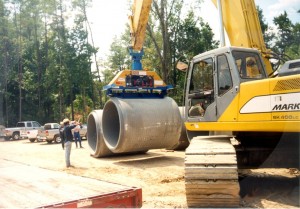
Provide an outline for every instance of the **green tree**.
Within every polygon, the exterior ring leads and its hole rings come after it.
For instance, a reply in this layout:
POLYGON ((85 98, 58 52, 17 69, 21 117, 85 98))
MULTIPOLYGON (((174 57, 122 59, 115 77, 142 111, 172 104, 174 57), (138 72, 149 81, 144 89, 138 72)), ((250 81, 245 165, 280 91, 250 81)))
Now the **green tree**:
POLYGON ((291 45, 293 41, 293 37, 292 33, 293 29, 293 25, 286 12, 285 10, 284 13, 274 18, 273 23, 277 26, 278 30, 278 34, 276 38, 276 51, 277 51, 281 54, 285 54, 286 50, 287 47, 291 45))
MULTIPOLYGON (((180 23, 178 27, 178 31, 177 35, 176 42, 172 43, 172 45, 177 47, 174 50, 174 57, 176 61, 179 60, 185 62, 189 60, 194 56, 201 53, 212 49, 217 47, 219 43, 213 39, 214 35, 210 26, 206 23, 199 17, 195 17, 194 11, 190 10, 187 15, 180 23)), ((175 73, 178 72, 174 69, 174 83, 175 87, 173 96, 178 103, 181 104, 183 103, 183 93, 185 80, 185 74, 181 72, 175 73)), ((176 63, 174 61, 174 68, 176 63)))
POLYGON ((257 5, 257 10, 259 18, 261 28, 264 40, 265 43, 267 48, 271 48, 273 39, 274 39, 274 32, 273 34, 270 30, 270 28, 264 17, 263 10, 258 6, 257 5))
POLYGON ((5 125, 9 122, 4 120, 4 116, 8 114, 9 104, 6 102, 8 97, 7 89, 7 85, 9 73, 12 67, 14 54, 14 46, 10 39, 12 31, 11 28, 12 28, 11 23, 8 18, 9 14, 10 14, 6 7, 5 6, 5 1, 1 0, 0 1, 0 124, 5 125))
POLYGON ((127 39, 124 35, 120 38, 114 37, 113 41, 110 47, 110 54, 108 57, 108 59, 110 63, 110 67, 114 73, 117 73, 119 71, 130 68, 130 59, 128 50, 127 52, 127 47, 129 47, 125 44, 128 43, 127 40, 127 39))
POLYGON ((293 25, 292 32, 292 42, 286 49, 286 54, 293 59, 299 59, 300 55, 300 46, 299 42, 300 38, 300 23, 297 23, 293 25))

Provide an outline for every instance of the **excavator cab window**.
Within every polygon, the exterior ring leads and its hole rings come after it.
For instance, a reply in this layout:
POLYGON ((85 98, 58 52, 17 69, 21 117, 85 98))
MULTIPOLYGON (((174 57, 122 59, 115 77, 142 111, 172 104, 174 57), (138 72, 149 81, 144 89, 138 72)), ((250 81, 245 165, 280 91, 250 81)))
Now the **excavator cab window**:
POLYGON ((228 91, 233 87, 233 84, 230 70, 229 66, 228 61, 225 55, 221 55, 217 57, 217 65, 218 83, 218 95, 220 96, 227 92, 228 91))
POLYGON ((248 79, 259 79, 267 77, 263 69, 261 61, 258 54, 253 52, 237 51, 233 51, 232 53, 235 60, 236 66, 239 72, 241 78, 248 79))
POLYGON ((189 93, 188 97, 190 101, 189 117, 190 116, 204 116, 206 108, 212 103, 214 102, 214 98, 213 91, 214 87, 213 78, 213 59, 210 58, 193 64, 192 73, 189 89, 189 93))

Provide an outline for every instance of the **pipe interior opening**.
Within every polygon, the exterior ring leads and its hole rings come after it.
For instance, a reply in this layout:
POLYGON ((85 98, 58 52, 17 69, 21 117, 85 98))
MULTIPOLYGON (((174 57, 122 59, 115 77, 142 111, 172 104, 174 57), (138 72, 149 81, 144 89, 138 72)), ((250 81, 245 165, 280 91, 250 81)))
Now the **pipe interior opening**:
POLYGON ((95 119, 94 114, 90 114, 88 118, 87 135, 87 137, 88 143, 90 147, 93 151, 95 151, 97 147, 97 141, 98 135, 97 137, 98 131, 97 133, 96 123, 95 119))
POLYGON ((106 141, 111 147, 116 147, 116 146, 118 143, 120 132, 120 127, 119 114, 116 105, 111 101, 109 101, 105 106, 103 112, 102 124, 103 128, 103 134, 106 141))

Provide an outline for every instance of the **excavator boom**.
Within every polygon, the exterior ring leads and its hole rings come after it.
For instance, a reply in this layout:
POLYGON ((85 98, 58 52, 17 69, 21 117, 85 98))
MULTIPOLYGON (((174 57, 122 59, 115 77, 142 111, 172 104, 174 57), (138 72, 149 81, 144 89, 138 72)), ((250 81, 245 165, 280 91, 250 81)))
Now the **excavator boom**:
POLYGON ((141 51, 143 46, 147 24, 151 7, 152 0, 134 0, 133 8, 132 9, 133 13, 129 18, 131 37, 131 46, 134 51, 141 51))

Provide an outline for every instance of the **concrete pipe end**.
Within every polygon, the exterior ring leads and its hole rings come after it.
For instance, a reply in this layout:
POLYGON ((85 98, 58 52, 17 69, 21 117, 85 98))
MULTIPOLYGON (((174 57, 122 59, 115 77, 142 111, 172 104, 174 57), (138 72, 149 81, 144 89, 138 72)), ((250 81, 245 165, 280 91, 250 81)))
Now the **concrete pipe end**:
POLYGON ((98 158, 99 157, 104 157, 113 155, 113 154, 107 147, 105 143, 103 138, 102 125, 102 117, 103 111, 101 110, 94 110, 89 114, 88 118, 87 133, 87 137, 88 143, 91 149, 91 156, 98 158))
POLYGON ((114 102, 117 102, 117 100, 112 99, 105 104, 102 118, 103 136, 104 137, 106 146, 112 151, 114 151, 115 147, 117 147, 119 141, 120 133, 120 122, 119 113, 117 107, 114 102))

